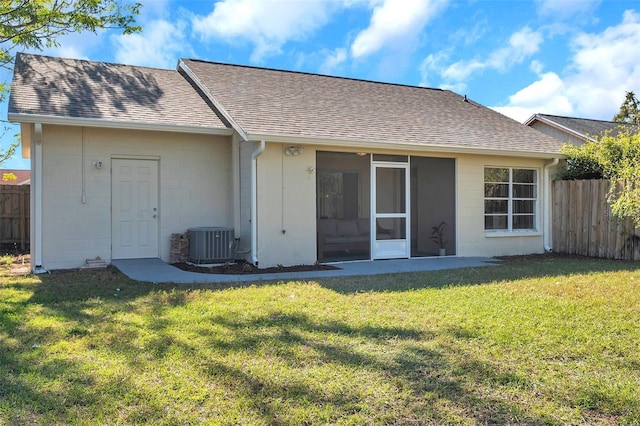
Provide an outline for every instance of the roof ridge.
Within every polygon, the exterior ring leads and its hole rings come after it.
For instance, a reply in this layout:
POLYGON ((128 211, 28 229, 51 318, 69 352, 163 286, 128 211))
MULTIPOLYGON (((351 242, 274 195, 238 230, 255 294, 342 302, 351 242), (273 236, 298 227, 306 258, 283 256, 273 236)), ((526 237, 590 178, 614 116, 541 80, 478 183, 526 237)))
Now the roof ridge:
POLYGON ((161 68, 146 66, 127 64, 118 63, 114 62, 104 61, 85 59, 81 59, 65 57, 60 57, 48 55, 33 53, 21 52, 16 53, 16 59, 20 56, 25 56, 45 58, 58 62, 65 61, 72 61, 84 63, 89 64, 99 64, 112 66, 133 68, 140 69, 145 69, 159 71, 177 72, 175 69, 161 68))
POLYGON ((623 125, 629 125, 630 123, 611 121, 613 120, 605 120, 588 118, 576 117, 563 116, 559 115, 548 114, 544 114, 540 113, 542 114, 538 114, 539 116, 550 117, 564 118, 566 119, 579 120, 592 121, 599 122, 616 124, 623 125))
POLYGON ((346 80, 360 82, 376 84, 411 88, 429 90, 444 92, 451 92, 445 89, 422 86, 373 80, 351 77, 339 76, 303 71, 291 70, 257 66, 228 63, 217 61, 211 61, 194 58, 182 58, 179 60, 184 61, 186 60, 195 62, 241 68, 269 71, 293 74, 306 75, 334 79, 346 80))

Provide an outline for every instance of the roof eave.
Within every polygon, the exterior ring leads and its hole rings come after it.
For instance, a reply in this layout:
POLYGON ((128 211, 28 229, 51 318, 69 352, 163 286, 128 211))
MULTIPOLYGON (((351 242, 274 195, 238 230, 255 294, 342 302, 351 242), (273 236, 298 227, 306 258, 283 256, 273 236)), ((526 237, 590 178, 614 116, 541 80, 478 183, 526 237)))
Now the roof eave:
POLYGON ((32 114, 9 113, 8 116, 9 121, 15 123, 38 123, 54 125, 80 126, 89 127, 114 128, 122 129, 190 133, 199 134, 220 135, 229 136, 233 134, 233 129, 202 126, 194 126, 146 122, 140 122, 121 120, 92 119, 88 118, 66 117, 32 114))
POLYGON ((178 69, 183 71, 191 82, 196 85, 213 105, 228 122, 244 141, 248 141, 248 136, 246 132, 224 107, 221 103, 209 89, 190 68, 186 65, 181 58, 178 63, 178 69))
POLYGON ((247 140, 256 141, 264 140, 270 142, 291 144, 352 147, 355 149, 373 149, 396 150, 424 152, 445 153, 481 155, 489 155, 517 157, 549 159, 558 158, 565 158, 560 152, 549 152, 527 151, 509 150, 485 148, 477 148, 458 146, 450 146, 430 144, 413 144, 392 142, 365 141, 316 137, 311 137, 292 135, 281 135, 254 133, 249 133, 247 140))
POLYGON ((524 124, 530 127, 536 121, 538 121, 548 125, 585 141, 594 141, 594 139, 560 124, 546 118, 542 117, 537 114, 528 119, 524 124))

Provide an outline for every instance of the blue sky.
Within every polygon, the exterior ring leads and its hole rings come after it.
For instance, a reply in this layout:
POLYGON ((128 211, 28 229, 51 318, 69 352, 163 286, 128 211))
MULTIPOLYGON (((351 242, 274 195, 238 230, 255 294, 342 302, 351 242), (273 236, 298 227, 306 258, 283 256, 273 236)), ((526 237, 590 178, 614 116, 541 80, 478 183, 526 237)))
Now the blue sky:
MULTIPOLYGON (((183 57, 449 89, 523 122, 534 112, 609 120, 617 112, 627 90, 640 93, 640 2, 617 0, 326 0, 151 0, 142 0, 143 10, 138 19, 144 33, 126 36, 106 31, 95 34, 69 35, 59 40, 62 45, 42 52, 49 55, 175 69, 178 58, 183 57)), ((19 159, 19 155, 4 164, 3 168, 28 168, 28 161, 19 159)), ((6 105, 0 105, 0 114, 6 119, 6 105)), ((1 146, 6 147, 9 140, 5 135, 1 146)))

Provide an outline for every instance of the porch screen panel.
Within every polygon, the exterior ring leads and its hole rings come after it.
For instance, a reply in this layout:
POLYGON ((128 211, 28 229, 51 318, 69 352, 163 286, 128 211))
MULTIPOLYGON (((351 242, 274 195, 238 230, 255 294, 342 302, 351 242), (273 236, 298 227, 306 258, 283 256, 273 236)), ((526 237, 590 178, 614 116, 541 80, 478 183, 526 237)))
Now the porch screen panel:
POLYGON ((316 163, 317 243, 318 260, 325 262, 334 261, 370 259, 370 156, 359 156, 353 153, 317 152, 316 163))

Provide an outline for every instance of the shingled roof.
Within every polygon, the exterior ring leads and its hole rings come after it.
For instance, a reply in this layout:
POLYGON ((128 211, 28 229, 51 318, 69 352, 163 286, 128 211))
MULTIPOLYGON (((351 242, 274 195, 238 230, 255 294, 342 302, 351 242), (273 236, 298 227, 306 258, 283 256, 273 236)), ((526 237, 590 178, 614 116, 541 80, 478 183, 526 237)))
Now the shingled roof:
POLYGON ((96 120, 103 122, 174 126, 205 131, 209 129, 227 129, 231 127, 213 112, 205 99, 176 71, 81 60, 74 60, 27 54, 17 54, 8 111, 11 121, 32 121, 28 118, 54 117, 83 120, 96 120))
POLYGON ((622 129, 628 129, 632 131, 638 131, 637 127, 630 124, 610 121, 570 117, 545 114, 535 114, 524 123, 530 125, 536 121, 540 121, 544 123, 560 129, 567 133, 571 133, 585 140, 585 141, 594 137, 600 136, 610 131, 614 136, 622 129))
POLYGON ((483 152, 496 154, 547 157, 557 156, 562 143, 555 139, 450 91, 313 74, 185 59, 181 60, 177 71, 23 54, 18 54, 9 105, 9 120, 21 122, 70 122, 129 127, 154 126, 204 132, 230 132, 232 126, 246 139, 275 141, 297 139, 314 143, 322 142, 355 146, 380 145, 402 149, 421 149, 452 152, 483 152))
POLYGON ((447 90, 374 82, 304 73, 183 59, 178 67, 205 92, 212 96, 213 103, 219 105, 251 139, 267 136, 296 137, 323 140, 332 140, 357 143, 375 143, 392 144, 401 148, 421 147, 444 150, 479 150, 510 154, 556 156, 562 143, 555 139, 447 90))

